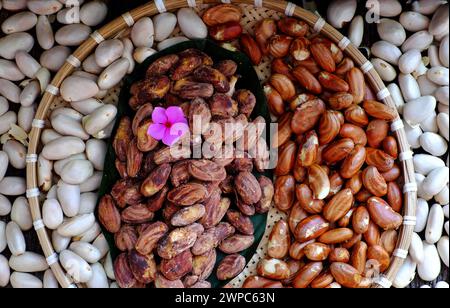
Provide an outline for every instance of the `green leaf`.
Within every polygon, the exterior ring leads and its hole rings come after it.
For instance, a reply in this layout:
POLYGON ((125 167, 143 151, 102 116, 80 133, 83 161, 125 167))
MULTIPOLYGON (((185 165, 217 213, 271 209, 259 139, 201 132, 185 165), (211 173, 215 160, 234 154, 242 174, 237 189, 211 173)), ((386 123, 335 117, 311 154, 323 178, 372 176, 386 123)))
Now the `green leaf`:
MULTIPOLYGON (((236 86, 237 89, 248 89, 254 93, 257 103, 253 112, 252 118, 259 116, 264 117, 268 126, 271 121, 266 99, 256 73, 249 59, 243 53, 230 51, 222 48, 211 41, 207 40, 194 40, 192 41, 184 42, 168 48, 157 53, 148 58, 145 62, 135 68, 134 72, 125 78, 118 105, 118 111, 116 123, 113 132, 112 136, 115 136, 120 119, 124 116, 134 117, 135 112, 129 107, 128 102, 130 98, 130 88, 133 83, 143 79, 148 66, 157 59, 168 54, 178 53, 186 49, 192 48, 196 48, 206 53, 212 57, 215 63, 222 60, 229 59, 234 60, 238 65, 238 69, 237 74, 241 76, 236 86)), ((106 155, 104 172, 101 185, 99 189, 99 200, 106 194, 110 193, 113 186, 120 178, 115 166, 115 161, 116 157, 112 144, 113 137, 108 142, 108 150, 106 155)), ((247 264, 255 253, 265 231, 267 218, 267 214, 256 215, 250 218, 255 226, 255 242, 250 248, 240 253, 246 258, 247 264)), ((224 286, 227 282, 219 281, 216 276, 216 270, 219 263, 226 255, 217 250, 217 259, 215 268, 212 274, 208 280, 215 288, 224 286)), ((103 228, 103 232, 110 246, 113 260, 120 254, 114 243, 114 236, 103 228)), ((263 174, 272 179, 272 172, 268 171, 263 174)), ((267 143, 270 144, 270 137, 267 133, 267 143)), ((256 176, 261 175, 255 172, 256 176)))

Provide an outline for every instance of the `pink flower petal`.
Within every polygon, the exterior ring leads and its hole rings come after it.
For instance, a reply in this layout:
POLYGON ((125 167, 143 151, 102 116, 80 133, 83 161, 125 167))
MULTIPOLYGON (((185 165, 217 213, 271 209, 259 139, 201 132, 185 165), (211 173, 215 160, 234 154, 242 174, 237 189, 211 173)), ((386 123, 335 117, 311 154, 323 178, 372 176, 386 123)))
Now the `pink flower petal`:
POLYGON ((172 124, 179 123, 183 123, 187 124, 187 121, 182 109, 180 107, 174 106, 170 106, 172 107, 167 108, 166 113, 168 120, 169 123, 172 124))
POLYGON ((166 131, 162 140, 165 145, 171 146, 181 139, 188 131, 189 133, 189 127, 187 124, 181 123, 177 123, 173 125, 172 124, 171 128, 166 131))
POLYGON ((165 109, 161 107, 156 107, 152 113, 152 119, 153 123, 158 124, 165 124, 168 120, 167 116, 166 115, 166 109, 165 109))
POLYGON ((157 140, 161 140, 163 139, 165 135, 169 130, 165 125, 161 124, 151 124, 148 129, 148 134, 152 137, 157 140))

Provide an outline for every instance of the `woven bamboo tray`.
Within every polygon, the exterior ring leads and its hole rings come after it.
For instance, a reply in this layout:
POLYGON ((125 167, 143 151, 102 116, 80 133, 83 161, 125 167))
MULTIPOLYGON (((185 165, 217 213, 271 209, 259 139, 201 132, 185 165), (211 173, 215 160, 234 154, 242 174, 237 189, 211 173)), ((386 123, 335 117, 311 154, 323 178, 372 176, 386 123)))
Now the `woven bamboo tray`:
MULTIPOLYGON (((41 212, 40 195, 37 182, 37 156, 40 143, 40 137, 50 111, 61 103, 58 97, 58 90, 63 80, 80 66, 81 62, 91 54, 102 40, 118 36, 125 32, 138 20, 143 17, 156 15, 161 12, 170 11, 185 7, 192 7, 199 11, 206 6, 222 3, 230 3, 230 0, 158 0, 137 8, 119 17, 97 31, 78 48, 66 61, 45 91, 32 125, 27 158, 27 194, 36 231, 44 253, 51 268, 60 284, 63 288, 76 287, 62 268, 60 264, 42 220, 41 212)), ((378 99, 387 105, 395 109, 395 104, 383 82, 371 64, 357 48, 351 44, 349 40, 320 17, 289 2, 270 0, 233 0, 233 4, 239 4, 243 8, 244 16, 242 25, 247 32, 252 33, 252 27, 258 20, 268 17, 276 19, 284 15, 296 17, 305 21, 315 30, 335 42, 364 72, 367 80, 371 86, 377 93, 378 99)), ((391 128, 398 141, 400 149, 400 159, 403 171, 405 200, 404 205, 404 221, 399 233, 399 237, 389 269, 375 281, 374 288, 389 288, 399 269, 407 255, 416 219, 415 215, 417 196, 417 185, 415 181, 411 150, 407 141, 402 121, 397 113, 397 118, 393 121, 391 128)), ((254 274, 257 262, 265 256, 265 249, 268 235, 274 223, 285 215, 273 209, 269 212, 266 232, 254 256, 241 275, 231 282, 231 286, 239 287, 247 276, 254 274)), ((266 60, 256 68, 261 81, 266 79, 270 73, 270 61, 266 60)), ((116 100, 118 89, 114 89, 108 97, 112 102, 116 100)))

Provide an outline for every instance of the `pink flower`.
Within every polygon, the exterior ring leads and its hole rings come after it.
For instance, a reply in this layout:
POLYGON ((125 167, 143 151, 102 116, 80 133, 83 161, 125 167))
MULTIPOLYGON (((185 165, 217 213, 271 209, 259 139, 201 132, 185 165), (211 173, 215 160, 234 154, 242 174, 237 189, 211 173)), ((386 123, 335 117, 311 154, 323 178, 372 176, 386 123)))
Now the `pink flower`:
POLYGON ((161 107, 156 107, 152 114, 152 118, 153 124, 149 125, 148 134, 152 137, 157 140, 161 140, 166 145, 171 146, 181 139, 189 130, 188 123, 181 108, 173 106, 166 109, 161 107))

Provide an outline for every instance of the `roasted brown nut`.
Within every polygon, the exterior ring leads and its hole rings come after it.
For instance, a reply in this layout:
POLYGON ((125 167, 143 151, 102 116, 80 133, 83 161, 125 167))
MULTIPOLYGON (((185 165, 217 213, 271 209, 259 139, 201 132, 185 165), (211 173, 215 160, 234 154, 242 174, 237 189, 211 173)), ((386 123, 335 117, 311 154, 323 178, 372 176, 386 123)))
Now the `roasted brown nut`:
POLYGON ((260 276, 271 279, 277 280, 281 280, 288 279, 290 275, 290 270, 286 262, 278 259, 270 258, 272 259, 263 259, 258 263, 257 268, 257 272, 260 276))
POLYGON ((128 251, 133 250, 135 246, 137 241, 137 233, 134 227, 129 225, 123 225, 118 232, 114 234, 114 238, 116 247, 121 251, 128 251))
POLYGON ((171 259, 177 255, 189 249, 194 245, 197 238, 197 233, 189 227, 185 227, 181 228, 177 228, 172 231, 158 243, 158 249, 157 247, 158 255, 162 258, 167 259, 171 259))
POLYGON ((153 106, 151 103, 147 103, 143 105, 137 110, 137 111, 133 119, 132 124, 132 130, 134 135, 137 136, 138 130, 144 120, 151 118, 151 117, 153 110, 153 106))
POLYGON ((212 115, 208 105, 202 98, 196 98, 190 103, 189 116, 189 124, 191 128, 193 134, 202 134, 208 130, 212 115))
POLYGON ((226 214, 227 219, 230 224, 234 227, 236 228, 236 230, 243 234, 248 235, 253 235, 254 231, 254 228, 253 223, 249 217, 244 215, 238 211, 234 210, 228 210, 226 214))
POLYGON ((235 94, 235 98, 238 103, 239 111, 240 113, 245 115, 248 119, 249 118, 253 111, 256 104, 256 98, 252 92, 248 90, 242 89, 244 90, 238 90, 235 94))
POLYGON ((227 254, 231 254, 240 252, 247 249, 248 248, 253 245, 254 241, 254 236, 250 235, 243 235, 237 234, 229 237, 222 241, 220 245, 219 244, 219 249, 223 252, 227 254))
POLYGON ((116 259, 114 263, 114 272, 116 280, 116 281, 121 288, 132 288, 139 287, 139 283, 134 276, 132 272, 128 261, 128 257, 126 253, 121 253, 116 259))
POLYGON ((301 184, 296 186, 296 194, 299 204, 300 205, 302 209, 311 214, 317 214, 321 213, 325 205, 325 201, 321 200, 314 199, 313 194, 313 192, 309 186, 305 184, 301 184))
POLYGON ((153 254, 143 255, 135 250, 131 250, 128 254, 128 260, 130 267, 131 271, 136 279, 138 281, 144 284, 147 284, 151 282, 155 279, 156 271, 157 273, 156 264, 153 254))
POLYGON ((236 116, 238 112, 238 103, 234 100, 228 96, 224 94, 217 93, 213 95, 211 99, 209 100, 209 104, 212 116, 216 116, 220 118, 228 118, 236 116))
POLYGON ((155 249, 158 242, 168 231, 167 225, 161 222, 156 222, 146 227, 140 235, 135 245, 137 251, 144 255, 151 253, 155 249))
POLYGON ((368 117, 363 108, 362 108, 358 105, 351 105, 350 107, 346 109, 345 114, 345 118, 349 123, 362 127, 364 127, 368 125, 369 121, 368 117))
POLYGON ((298 153, 297 158, 297 162, 299 166, 304 167, 310 167, 315 163, 317 159, 319 146, 319 142, 318 137, 315 131, 310 131, 305 135, 305 140, 300 147, 298 153))
POLYGON ((374 120, 369 123, 367 128, 366 131, 369 146, 373 148, 379 148, 383 141, 387 136, 389 131, 389 124, 384 120, 374 120))
POLYGON ((190 157, 191 153, 190 147, 187 147, 183 146, 180 148, 176 147, 163 147, 162 149, 158 150, 154 153, 154 160, 155 164, 159 165, 167 163, 172 163, 186 159, 190 157))
POLYGON ((275 58, 282 58, 288 55, 291 43, 293 39, 292 37, 285 35, 274 34, 269 40, 268 45, 269 53, 275 58))
MULTIPOLYGON (((329 48, 322 43, 313 43, 310 48, 312 56, 313 56, 315 60, 321 68, 330 73, 331 73, 335 72, 336 68, 336 64, 333 58, 333 56, 329 48)), ((346 92, 345 90, 342 92, 346 92)))
POLYGON ((331 251, 330 247, 328 245, 321 243, 312 243, 305 246, 304 251, 305 255, 308 260, 315 261, 325 261, 328 257, 331 251))
POLYGON ((199 256, 195 256, 193 259, 193 267, 192 274, 198 276, 199 281, 201 281, 207 279, 211 274, 214 268, 216 261, 216 257, 217 257, 215 249, 211 249, 211 250, 204 254, 199 256))
POLYGON ((370 246, 367 251, 367 256, 368 260, 376 261, 376 265, 379 269, 382 272, 386 271, 389 267, 390 263, 390 257, 386 250, 381 246, 379 245, 373 245, 375 246, 370 246))
POLYGON ((353 96, 349 93, 343 92, 333 93, 332 95, 328 100, 329 103, 331 107, 335 110, 341 110, 345 109, 349 107, 353 104, 353 96))
POLYGON ((377 197, 373 197, 368 200, 367 205, 370 215, 371 220, 380 227, 385 230, 391 230, 396 229, 400 226, 403 221, 402 216, 393 210, 383 199, 377 197))
POLYGON ((141 82, 140 81, 140 86, 139 91, 137 95, 139 101, 144 103, 157 100, 163 99, 168 92, 170 88, 170 79, 166 76, 152 76, 141 82))
POLYGON ((288 223, 291 233, 294 233, 297 226, 299 222, 300 222, 307 217, 308 217, 308 214, 303 209, 300 205, 298 201, 292 208, 289 214, 288 219, 288 223))
POLYGON ((285 106, 283 100, 281 96, 271 85, 267 84, 265 84, 263 89, 268 103, 269 108, 272 114, 276 116, 280 116, 284 113, 285 109, 285 106))
POLYGON ((185 161, 178 162, 176 163, 172 166, 172 170, 170 176, 171 182, 174 187, 177 187, 188 182, 189 182, 190 176, 188 169, 188 167, 189 161, 185 160, 185 161))
POLYGON ((125 162, 127 159, 127 152, 128 146, 131 141, 133 137, 132 132, 131 120, 127 117, 123 117, 120 121, 118 129, 116 134, 114 138, 113 145, 116 155, 120 161, 125 162))
POLYGON ((251 276, 247 278, 242 287, 245 288, 257 289, 262 288, 283 288, 283 286, 281 282, 268 279, 263 277, 257 276, 251 276))
POLYGON ((214 88, 212 84, 208 83, 202 83, 190 81, 180 80, 174 86, 177 90, 178 95, 183 99, 194 99, 198 97, 203 98, 208 98, 212 96, 214 92, 214 88))
POLYGON ((167 196, 167 199, 177 205, 182 206, 190 206, 202 201, 207 197, 207 191, 204 185, 196 183, 190 182, 191 183, 184 184, 170 191, 167 196))
POLYGON ((295 181, 294 176, 288 175, 286 176, 282 176, 277 178, 274 186, 274 199, 275 205, 279 210, 283 211, 287 211, 293 206, 295 199, 295 181))
POLYGON ((362 175, 363 184, 366 189, 373 195, 378 197, 382 197, 386 195, 387 193, 387 183, 376 168, 372 166, 368 166, 363 172, 362 175))
POLYGON ((277 24, 279 29, 284 33, 290 36, 299 37, 303 37, 308 33, 309 27, 306 23, 302 21, 295 18, 286 17, 281 19, 280 19, 277 24))
MULTIPOLYGON (((215 205, 217 199, 217 192, 212 193, 216 196, 212 196, 213 199, 209 200, 209 202, 205 202, 205 206, 206 212, 202 219, 200 221, 203 226, 207 228, 217 225, 222 219, 225 215, 231 204, 230 199, 226 198, 221 198, 217 206, 213 206, 215 205)), ((217 191, 220 193, 220 190, 217 191)), ((219 197, 220 199, 220 194, 219 197)))
POLYGON ((353 195, 350 189, 344 189, 337 193, 326 205, 323 210, 323 214, 324 218, 331 222, 335 222, 344 217, 349 210, 350 210, 353 205, 354 201, 353 195))
POLYGON ((392 208, 396 212, 400 213, 403 205, 403 195, 399 185, 395 182, 389 182, 388 184, 387 199, 389 204, 392 208))
POLYGON ((276 58, 275 60, 274 58, 271 64, 271 68, 272 74, 277 73, 277 74, 286 75, 291 81, 295 81, 295 79, 291 73, 291 67, 284 59, 280 58, 276 58))
POLYGON ((303 267, 298 273, 293 282, 293 287, 296 288, 307 288, 311 283, 313 281, 319 276, 323 269, 323 265, 322 262, 311 262, 303 267))
POLYGON ((251 172, 253 169, 253 161, 245 151, 242 155, 240 153, 235 155, 237 156, 230 165, 227 166, 228 173, 233 174, 235 174, 241 172, 251 172))
POLYGON ((151 64, 150 65, 147 70, 146 75, 147 78, 153 76, 163 75, 169 72, 172 67, 179 61, 179 56, 174 54, 169 54, 171 55, 164 56, 156 60, 151 64))
POLYGON ((341 129, 341 124, 339 118, 338 112, 329 110, 324 113, 320 120, 319 125, 319 131, 318 129, 319 138, 318 142, 322 145, 331 143, 334 139, 338 136, 341 129))
POLYGON ((274 226, 269 236, 268 243, 268 249, 267 254, 272 258, 283 259, 287 256, 290 246, 289 225, 283 220, 279 220, 274 226))
POLYGON ((313 239, 316 239, 329 230, 330 224, 319 215, 314 215, 308 217, 300 222, 297 226, 294 234, 297 241, 303 243, 313 239))
POLYGON ((181 209, 172 216, 171 221, 172 226, 178 227, 182 226, 186 226, 191 224, 203 217, 205 213, 205 208, 202 204, 199 204, 184 208, 181 209))
POLYGON ((191 74, 195 70, 202 65, 202 58, 195 54, 186 54, 180 57, 180 59, 174 67, 172 68, 171 79, 177 81, 191 74))
POLYGON ((262 194, 260 201, 255 204, 255 206, 256 212, 261 214, 264 213, 268 212, 272 203, 273 198, 274 194, 274 187, 272 181, 268 178, 264 176, 260 176, 258 179, 261 188, 262 194))
POLYGON ((245 267, 246 261, 244 257, 238 254, 232 254, 234 255, 229 255, 224 258, 219 265, 217 271, 217 278, 220 280, 226 280, 231 279, 237 276, 242 272, 245 267))
POLYGON ((257 43, 253 38, 253 37, 248 34, 245 33, 241 35, 240 40, 240 45, 241 49, 249 58, 253 65, 259 65, 261 61, 262 57, 262 53, 257 43))
POLYGON ((235 233, 235 228, 228 223, 221 222, 216 226, 208 229, 199 236, 196 242, 192 248, 192 253, 195 255, 203 255, 208 251, 217 247, 221 241, 235 233))
POLYGON ((350 265, 343 263, 336 262, 330 265, 330 269, 333 276, 338 283, 343 286, 349 288, 358 288, 360 285, 363 279, 361 275, 355 268, 350 265))
POLYGON ((101 200, 98 207, 98 216, 101 223, 106 230, 111 233, 115 233, 119 231, 121 225, 120 214, 114 202, 113 198, 109 195, 104 195, 101 200))
POLYGON ((349 251, 346 248, 338 247, 332 250, 329 256, 329 261, 332 262, 339 262, 348 263, 350 259, 350 255, 349 251))
POLYGON ((154 150, 158 145, 158 141, 149 135, 148 132, 149 127, 152 123, 153 122, 149 119, 144 121, 143 121, 141 125, 138 128, 136 136, 137 148, 139 151, 144 152, 148 152, 154 150))
POLYGON ((260 201, 262 195, 261 188, 257 180, 253 174, 249 172, 240 172, 235 178, 235 184, 236 190, 243 202, 247 204, 254 204, 260 201))
POLYGON ((193 160, 189 161, 188 165, 188 169, 189 173, 192 177, 201 181, 210 182, 219 182, 224 181, 227 175, 225 168, 209 160, 202 159, 204 160, 193 160))
POLYGON ((366 162, 369 166, 373 166, 377 168, 380 172, 387 172, 393 168, 395 162, 394 158, 389 155, 385 152, 381 150, 371 148, 367 148, 367 153, 366 162))
POLYGON ((224 42, 233 40, 237 38, 241 35, 243 30, 242 27, 239 22, 232 21, 222 24, 218 24, 209 28, 209 33, 210 37, 217 41, 224 42))
POLYGON ((372 100, 367 100, 363 102, 363 107, 368 114, 374 118, 389 121, 391 121, 395 119, 397 115, 397 112, 392 108, 382 103, 372 100))
POLYGON ((280 117, 278 125, 278 132, 274 137, 272 141, 272 145, 274 148, 278 148, 281 146, 291 138, 292 132, 291 126, 291 122, 293 115, 291 112, 287 112, 281 117, 280 117))
POLYGON ((113 187, 111 191, 111 195, 114 199, 118 207, 123 208, 128 205, 133 205, 141 203, 143 197, 139 190, 139 185, 130 179, 122 179, 117 182, 113 187))
POLYGON ((280 150, 278 162, 275 171, 275 175, 280 176, 289 174, 293 170, 295 163, 295 157, 297 153, 297 146, 295 142, 289 141, 288 142, 284 144, 280 150))
POLYGON ((293 98, 296 94, 295 87, 293 83, 289 78, 284 75, 278 74, 274 74, 270 77, 269 82, 277 91, 285 101, 287 101, 293 98))
POLYGON ((338 66, 335 72, 338 75, 343 77, 351 69, 355 67, 353 60, 347 57, 345 58, 344 58, 338 66))
POLYGON ((352 140, 348 138, 344 138, 337 141, 331 144, 325 148, 322 154, 322 156, 325 162, 330 165, 336 163, 345 159, 353 150, 355 145, 353 141, 354 140, 352 140))
POLYGON ((237 70, 237 63, 232 60, 223 60, 219 62, 218 62, 216 66, 215 67, 223 74, 227 77, 229 78, 235 74, 237 70))
POLYGON ((117 171, 122 179, 127 178, 128 176, 126 169, 127 169, 126 162, 122 162, 118 159, 116 159, 115 162, 115 166, 117 171))
POLYGON ((173 281, 178 280, 182 278, 187 274, 191 272, 193 267, 193 258, 192 254, 188 249, 173 258, 169 260, 164 259, 162 260, 159 268, 162 274, 168 279, 173 281))
POLYGON ((202 17, 202 18, 206 25, 212 26, 229 22, 239 22, 242 14, 241 10, 238 6, 230 4, 221 4, 212 7, 206 10, 202 17))
POLYGON ((290 54, 294 59, 298 61, 302 61, 308 59, 310 56, 309 46, 310 44, 309 40, 303 37, 299 37, 301 38, 297 38, 291 43, 290 50, 290 54))
POLYGON ((121 216, 122 221, 126 223, 133 224, 138 224, 145 223, 151 221, 154 217, 154 213, 148 210, 147 206, 144 204, 137 204, 128 207, 122 211, 121 216))
POLYGON ((148 177, 144 181, 141 186, 140 191, 145 197, 149 197, 153 196, 161 190, 166 184, 170 175, 171 171, 171 166, 168 164, 162 164, 152 171, 148 177))
POLYGON ((166 196, 169 190, 170 189, 166 186, 165 186, 155 195, 147 200, 147 207, 150 211, 155 212, 156 212, 161 209, 166 199, 166 196))
POLYGON ((139 151, 137 144, 137 141, 138 140, 134 139, 129 143, 127 151, 127 172, 128 176, 132 177, 136 177, 138 175, 141 165, 143 158, 143 153, 139 151))
POLYGON ((266 55, 269 53, 268 43, 268 39, 273 36, 276 32, 277 28, 276 24, 274 20, 269 18, 265 18, 265 19, 260 20, 255 26, 254 32, 255 38, 263 54, 266 55))
POLYGON ((325 112, 326 108, 325 104, 322 100, 318 99, 314 99, 303 104, 296 110, 291 122, 291 129, 295 134, 300 135, 305 133, 313 128, 319 121, 323 113, 325 112))
POLYGON ((174 281, 166 279, 162 274, 158 272, 155 277, 155 279, 154 284, 155 288, 163 288, 165 289, 170 288, 174 288, 178 289, 180 288, 184 288, 184 286, 181 280, 174 280, 174 281))
POLYGON ((194 71, 193 75, 195 79, 201 82, 211 83, 214 87, 217 92, 224 93, 228 92, 230 89, 230 85, 225 75, 224 75, 218 70, 209 66, 203 65, 205 66, 201 66, 194 71))

